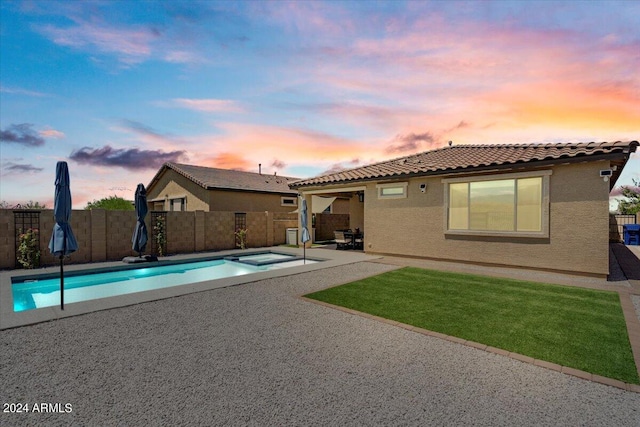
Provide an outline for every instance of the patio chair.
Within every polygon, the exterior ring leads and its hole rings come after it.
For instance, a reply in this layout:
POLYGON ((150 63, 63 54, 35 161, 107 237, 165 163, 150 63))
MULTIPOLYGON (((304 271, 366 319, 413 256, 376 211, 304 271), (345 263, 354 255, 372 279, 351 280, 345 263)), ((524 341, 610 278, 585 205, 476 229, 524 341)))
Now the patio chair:
POLYGON ((361 234, 357 234, 354 239, 354 249, 359 249, 363 250, 364 249, 364 245, 363 234, 359 233, 361 234))
POLYGON ((344 231, 334 231, 334 235, 336 244, 336 249, 346 249, 351 246, 352 243, 351 240, 346 237, 345 236, 344 231))

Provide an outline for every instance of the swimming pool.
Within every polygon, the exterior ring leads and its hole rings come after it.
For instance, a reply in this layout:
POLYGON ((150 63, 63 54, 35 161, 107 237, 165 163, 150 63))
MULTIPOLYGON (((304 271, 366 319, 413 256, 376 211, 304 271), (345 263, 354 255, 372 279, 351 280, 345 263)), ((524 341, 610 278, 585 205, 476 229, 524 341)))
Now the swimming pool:
MULTIPOLYGON (((110 269, 109 271, 98 270, 66 273, 64 291, 65 303, 71 303, 98 299, 213 280, 302 265, 315 263, 319 261, 309 259, 305 261, 294 255, 271 252, 260 253, 186 262, 165 262, 165 264, 149 264, 142 266, 138 264, 135 268, 110 269)), ((60 305, 60 275, 49 274, 42 276, 29 276, 12 279, 13 311, 17 312, 60 305)))

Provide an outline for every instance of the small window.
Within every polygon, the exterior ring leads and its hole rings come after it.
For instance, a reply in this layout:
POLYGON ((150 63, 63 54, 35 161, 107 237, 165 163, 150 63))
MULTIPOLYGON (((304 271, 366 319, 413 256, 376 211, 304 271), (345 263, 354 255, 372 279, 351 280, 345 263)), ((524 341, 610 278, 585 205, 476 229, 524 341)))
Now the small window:
POLYGON ((184 211, 186 208, 186 202, 185 198, 178 198, 176 199, 171 199, 170 202, 170 210, 173 211, 184 211))
POLYGON ((293 207, 297 206, 297 197, 281 197, 281 206, 293 206, 293 207))
POLYGON ((407 198, 407 190, 408 182, 401 182, 397 183, 379 184, 377 185, 378 195, 378 199, 384 199, 407 198))

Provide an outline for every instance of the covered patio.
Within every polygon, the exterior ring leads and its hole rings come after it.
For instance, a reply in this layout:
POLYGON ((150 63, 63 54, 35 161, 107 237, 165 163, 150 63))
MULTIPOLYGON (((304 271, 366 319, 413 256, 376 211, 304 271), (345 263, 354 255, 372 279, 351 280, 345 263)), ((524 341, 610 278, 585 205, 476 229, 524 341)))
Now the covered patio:
MULTIPOLYGON (((316 226, 322 233, 312 233, 312 241, 306 243, 308 248, 316 241, 327 241, 335 239, 334 231, 357 230, 363 237, 365 232, 364 222, 365 186, 347 188, 301 191, 299 197, 307 201, 307 223, 316 226), (344 215, 349 216, 345 221, 344 215), (340 219, 338 215, 344 216, 340 219), (317 223, 322 220, 322 224, 317 223)), ((298 235, 301 235, 301 219, 299 216, 298 235)), ((363 251, 365 247, 363 243, 360 247, 363 251)))

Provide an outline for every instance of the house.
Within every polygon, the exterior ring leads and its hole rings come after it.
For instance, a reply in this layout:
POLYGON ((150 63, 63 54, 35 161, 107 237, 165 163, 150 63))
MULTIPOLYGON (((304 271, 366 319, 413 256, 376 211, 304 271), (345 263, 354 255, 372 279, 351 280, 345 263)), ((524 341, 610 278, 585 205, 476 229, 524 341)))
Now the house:
POLYGON ((488 145, 454 145, 400 158, 290 183, 310 204, 313 196, 340 196, 351 198, 351 228, 359 226, 364 232, 365 252, 490 265, 520 267, 603 277, 608 274, 608 260, 609 194, 631 154, 636 151, 638 141, 627 142, 488 145))
POLYGON ((289 187, 290 183, 298 179, 275 175, 205 167, 174 163, 165 163, 156 174, 147 187, 147 201, 151 210, 162 211, 192 211, 201 210, 205 211, 276 212, 291 212, 297 208, 297 192, 289 187))

